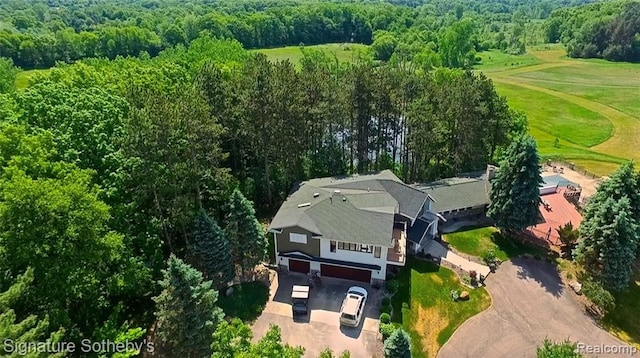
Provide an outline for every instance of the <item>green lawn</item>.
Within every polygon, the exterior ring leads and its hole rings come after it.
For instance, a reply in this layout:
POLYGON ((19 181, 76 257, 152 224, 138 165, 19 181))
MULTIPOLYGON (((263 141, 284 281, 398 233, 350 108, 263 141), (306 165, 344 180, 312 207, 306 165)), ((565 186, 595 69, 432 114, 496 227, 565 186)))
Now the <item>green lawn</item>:
POLYGON ((541 256, 545 255, 545 249, 528 244, 524 244, 518 240, 511 239, 499 233, 497 229, 493 227, 482 227, 478 228, 470 227, 457 232, 444 235, 443 239, 458 251, 470 255, 480 257, 489 250, 493 249, 497 258, 503 261, 524 254, 540 255, 541 256))
POLYGON ((640 349, 640 315, 640 272, 637 272, 634 282, 624 291, 614 294, 616 305, 615 309, 606 315, 603 322, 607 330, 621 339, 631 343, 640 349))
POLYGON ((590 147, 606 141, 613 133, 613 125, 608 119, 601 115, 574 104, 541 92, 535 91, 504 83, 496 83, 496 88, 500 94, 506 96, 511 107, 527 112, 530 127, 542 131, 560 139, 585 147, 590 147), (535 109, 531 106, 535 103, 535 109))
POLYGON ((47 71, 48 70, 38 69, 35 70, 21 71, 17 74, 16 78, 15 85, 17 89, 23 89, 27 87, 29 83, 28 83, 30 78, 35 74, 40 73, 47 71))
POLYGON ((635 149, 640 143, 640 77, 637 64, 618 63, 595 59, 573 59, 567 57, 562 46, 546 44, 535 48, 530 48, 530 53, 517 56, 504 54, 498 51, 489 51, 478 54, 483 62, 475 68, 493 79, 499 94, 506 96, 511 106, 524 112, 529 119, 530 133, 537 140, 540 153, 545 157, 570 161, 598 175, 608 175, 626 160, 640 160, 640 153, 635 149))
POLYGON ((233 294, 229 296, 224 296, 224 293, 221 293, 218 299, 218 306, 224 311, 225 316, 236 317, 240 319, 244 322, 252 322, 261 314, 265 307, 269 297, 269 288, 260 281, 243 283, 233 286, 234 290, 233 294))
POLYGON ((446 268, 440 267, 430 262, 408 257, 406 266, 402 269, 396 277, 400 284, 398 291, 392 300, 394 314, 392 319, 394 323, 403 327, 410 335, 412 339, 412 352, 414 358, 429 357, 435 357, 438 351, 464 321, 488 308, 491 302, 490 296, 484 288, 471 290, 462 285, 454 272, 446 268), (455 289, 459 291, 464 290, 470 291, 470 301, 452 302, 450 292, 455 289))
POLYGON ((543 63, 543 61, 530 54, 518 55, 512 55, 504 53, 499 50, 492 50, 478 53, 478 55, 481 59, 480 64, 476 65, 475 68, 483 72, 497 72, 543 63))
MULTIPOLYGON (((368 47, 367 45, 350 43, 348 44, 328 44, 308 46, 304 46, 304 49, 310 49, 321 50, 331 57, 335 56, 341 62, 351 61, 355 59, 360 51, 365 51, 368 47)), ((272 61, 281 61, 287 59, 293 63, 298 64, 300 59, 302 56, 302 49, 298 46, 288 46, 276 48, 252 50, 254 51, 264 53, 272 61)))

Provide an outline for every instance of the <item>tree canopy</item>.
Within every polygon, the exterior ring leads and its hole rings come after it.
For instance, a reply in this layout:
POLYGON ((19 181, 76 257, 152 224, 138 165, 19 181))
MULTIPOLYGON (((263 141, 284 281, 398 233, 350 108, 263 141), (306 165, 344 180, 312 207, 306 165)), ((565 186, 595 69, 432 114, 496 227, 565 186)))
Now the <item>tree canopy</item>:
POLYGON ((541 202, 539 189, 543 181, 541 176, 540 161, 534 139, 529 136, 522 136, 515 139, 506 150, 495 178, 492 182, 490 194, 490 205, 487 213, 495 222, 498 227, 511 230, 522 230, 537 223, 539 219, 539 206, 541 202))

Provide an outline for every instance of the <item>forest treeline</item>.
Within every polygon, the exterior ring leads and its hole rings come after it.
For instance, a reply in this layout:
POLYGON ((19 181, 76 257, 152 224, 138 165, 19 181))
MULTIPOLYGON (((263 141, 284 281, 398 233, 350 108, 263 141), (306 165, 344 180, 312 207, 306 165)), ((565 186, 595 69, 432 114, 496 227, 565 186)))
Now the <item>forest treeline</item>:
POLYGON ((568 55, 572 57, 587 58, 601 58, 614 61, 640 62, 640 1, 618 1, 600 2, 579 7, 556 10, 545 23, 545 34, 547 42, 561 42, 566 45, 568 55))
MULTIPOLYGON (((57 61, 72 62, 79 59, 95 57, 137 56, 144 53, 154 56, 163 49, 180 44, 188 44, 203 32, 215 37, 236 39, 247 48, 258 48, 290 45, 352 42, 370 44, 378 37, 384 37, 387 50, 392 45, 391 53, 401 43, 400 55, 406 57, 422 53, 422 57, 429 57, 433 51, 439 53, 448 30, 464 16, 474 25, 459 37, 467 37, 472 50, 495 48, 521 53, 526 43, 540 39, 540 19, 547 18, 553 9, 591 1, 587 0, 544 1, 487 1, 455 2, 435 0, 379 2, 359 1, 340 2, 290 1, 220 1, 212 2, 191 0, 186 3, 172 0, 139 1, 115 0, 102 2, 72 1, 14 0, 0 3, 0 57, 11 58, 16 65, 24 69, 52 67, 57 61)), ((390 56, 382 52, 380 59, 385 60, 390 56)), ((455 63, 444 58, 444 64, 455 63)))
MULTIPOLYGON (((239 42, 204 36, 194 40, 189 48, 180 47, 163 52, 155 58, 94 59, 58 66, 33 78, 29 88, 0 95, 0 255, 2 266, 0 292, 29 277, 28 289, 10 305, 16 321, 37 317, 41 335, 76 340, 81 338, 121 340, 139 338, 171 305, 157 312, 153 299, 170 283, 157 284, 170 253, 201 269, 206 279, 213 279, 215 289, 235 275, 224 262, 250 267, 264 257, 264 244, 256 243, 254 253, 237 239, 263 235, 257 221, 243 220, 255 214, 245 196, 263 213, 274 209, 282 202, 294 182, 313 177, 391 169, 406 181, 423 181, 483 168, 497 156, 513 137, 527 129, 525 117, 509 109, 504 98, 498 96, 491 81, 480 74, 452 69, 425 71, 408 63, 378 65, 367 57, 353 63, 338 63, 321 52, 305 50, 299 70, 289 61, 270 63, 264 55, 247 52, 239 42), (201 243, 221 243, 213 248, 201 243)), ((176 269, 195 280, 194 274, 175 260, 176 269)))

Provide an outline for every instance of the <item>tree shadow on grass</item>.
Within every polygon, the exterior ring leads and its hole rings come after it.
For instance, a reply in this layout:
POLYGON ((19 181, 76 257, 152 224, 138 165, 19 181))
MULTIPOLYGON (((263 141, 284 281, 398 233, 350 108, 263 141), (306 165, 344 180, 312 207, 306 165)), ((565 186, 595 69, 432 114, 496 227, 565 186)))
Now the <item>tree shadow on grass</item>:
POLYGON ((521 279, 531 279, 535 281, 549 293, 556 297, 560 297, 564 290, 559 271, 556 267, 546 262, 530 259, 516 258, 510 261, 518 268, 517 277, 521 279))
POLYGON ((265 307, 269 297, 269 288, 262 282, 257 281, 253 282, 246 282, 233 286, 233 292, 230 296, 226 296, 221 292, 218 299, 218 306, 224 311, 225 316, 236 317, 240 319, 244 322, 252 322, 259 317, 265 307))
POLYGON ((391 302, 393 309, 392 322, 398 324, 403 325, 404 319, 402 310, 403 308, 412 309, 412 298, 411 275, 413 270, 420 274, 431 272, 437 272, 441 269, 437 264, 423 259, 408 257, 406 264, 393 279, 399 281, 399 288, 395 295, 391 298, 391 302))

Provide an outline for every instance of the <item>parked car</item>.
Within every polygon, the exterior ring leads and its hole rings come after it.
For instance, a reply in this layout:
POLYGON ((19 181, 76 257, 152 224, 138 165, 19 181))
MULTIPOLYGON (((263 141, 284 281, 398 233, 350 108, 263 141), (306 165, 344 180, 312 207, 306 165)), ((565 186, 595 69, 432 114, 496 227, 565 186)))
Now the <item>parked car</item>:
POLYGON ((300 315, 307 315, 308 313, 309 286, 294 285, 292 291, 292 313, 294 317, 300 315))
POLYGON ((340 312, 340 324, 347 326, 357 327, 361 320, 368 295, 368 292, 364 288, 357 286, 351 286, 348 290, 341 307, 340 312))

